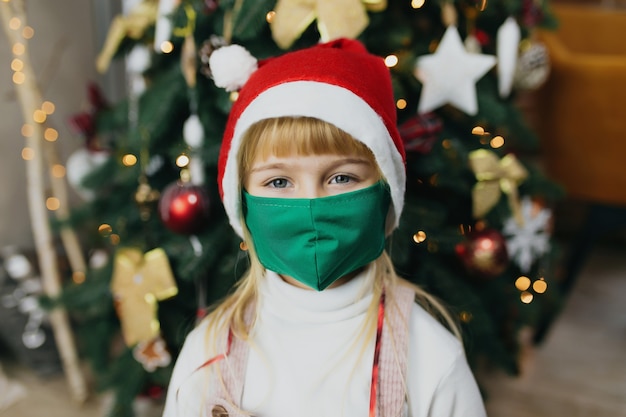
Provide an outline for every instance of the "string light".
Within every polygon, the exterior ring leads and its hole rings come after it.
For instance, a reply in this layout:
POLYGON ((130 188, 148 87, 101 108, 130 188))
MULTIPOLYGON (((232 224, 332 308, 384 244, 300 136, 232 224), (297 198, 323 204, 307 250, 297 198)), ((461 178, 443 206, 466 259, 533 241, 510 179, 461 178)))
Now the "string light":
POLYGON ((495 137, 491 139, 490 144, 491 147, 495 149, 502 147, 504 144, 504 138, 501 136, 495 136, 495 137))
POLYGON ((47 209, 51 211, 55 211, 59 209, 60 207, 60 201, 58 198, 54 197, 50 197, 46 199, 46 203, 45 204, 47 209))
POLYGON ((37 123, 41 124, 45 122, 47 118, 47 115, 43 110, 39 109, 38 109, 33 112, 33 120, 37 123))
POLYGON ((425 3, 425 0, 412 0, 411 3, 411 7, 415 9, 417 9, 423 7, 425 3))
POLYGON ((19 85, 23 83, 25 80, 25 75, 23 72, 19 72, 19 71, 14 73, 12 79, 14 83, 19 85))
POLYGON ((12 48, 12 53, 17 56, 20 56, 24 54, 26 49, 24 44, 18 42, 14 44, 12 48))
POLYGON ((119 235, 115 234, 111 234, 109 238, 110 241, 112 245, 117 245, 119 244, 121 240, 119 235))
POLYGON ((74 271, 72 275, 72 281, 76 284, 81 284, 85 282, 86 276, 84 272, 80 271, 74 271))
POLYGON ((131 154, 126 154, 122 157, 122 161, 123 165, 128 167, 133 166, 137 163, 137 158, 135 155, 131 154))
POLYGON ((34 157, 34 152, 32 148, 28 147, 24 147, 21 154, 23 159, 29 161, 27 160, 32 160, 34 157))
POLYGON ((14 71, 22 71, 24 65, 23 61, 17 58, 16 58, 12 60, 11 65, 11 69, 14 71))
POLYGON ((22 35, 26 40, 31 39, 34 35, 34 30, 33 28, 29 26, 25 26, 22 31, 22 35))
POLYGON ((468 323, 473 319, 473 315, 469 312, 465 311, 462 311, 459 315, 459 319, 464 323, 468 323))
POLYGON ((48 115, 49 115, 53 114, 55 110, 55 106, 52 102, 48 101, 44 101, 42 104, 41 109, 48 115))
POLYGON ((418 231, 413 235, 413 239, 415 242, 416 243, 421 243, 425 241, 427 236, 425 232, 423 231, 418 231))
POLYGON ((479 126, 475 126, 472 130, 472 134, 475 135, 480 136, 485 135, 486 132, 485 131, 483 127, 479 126))
POLYGON ((176 165, 181 168, 188 166, 190 162, 190 158, 186 155, 184 154, 180 154, 176 159, 176 165))
POLYGON ((399 61, 398 57, 395 55, 388 55, 384 60, 386 66, 389 68, 393 67, 397 65, 399 61))
POLYGON ((33 135, 34 131, 34 130, 33 126, 28 124, 24 124, 21 129, 21 134, 25 137, 29 137, 33 135))
POLYGON ((547 284, 543 278, 538 279, 534 282, 532 287, 535 292, 539 294, 540 294, 544 293, 547 289, 547 284))
POLYGON ((58 131, 53 128, 46 128, 44 132, 44 139, 50 142, 53 142, 57 140, 58 138, 58 131))
POLYGON ((396 103, 396 107, 401 110, 405 109, 407 106, 407 101, 404 99, 398 99, 396 103))
POLYGON ((109 224, 103 223, 98 227, 98 231, 101 236, 105 237, 109 236, 112 232, 112 228, 109 224))
POLYGON ((63 165, 59 164, 56 164, 52 166, 51 171, 51 175, 57 178, 63 178, 66 174, 66 169, 63 165))
POLYGON ((519 276, 515 282, 515 287, 520 291, 524 291, 530 288, 531 282, 530 278, 529 278, 525 276, 519 276))
POLYGON ((160 48, 163 53, 167 54, 171 53, 174 49, 174 46, 172 42, 168 41, 165 41, 161 43, 160 48))
POLYGON ((269 23, 271 23, 275 17, 276 13, 275 11, 269 11, 266 15, 266 21, 269 23))
POLYGON ((238 91, 234 91, 230 93, 229 98, 231 102, 235 102, 238 98, 239 97, 239 93, 238 91))
POLYGON ((21 27, 21 23, 20 19, 16 17, 12 17, 9 21, 9 28, 13 30, 16 30, 20 28, 21 27))
POLYGON ((534 297, 533 294, 527 291, 525 291, 521 293, 520 298, 523 303, 528 304, 532 302, 534 297))

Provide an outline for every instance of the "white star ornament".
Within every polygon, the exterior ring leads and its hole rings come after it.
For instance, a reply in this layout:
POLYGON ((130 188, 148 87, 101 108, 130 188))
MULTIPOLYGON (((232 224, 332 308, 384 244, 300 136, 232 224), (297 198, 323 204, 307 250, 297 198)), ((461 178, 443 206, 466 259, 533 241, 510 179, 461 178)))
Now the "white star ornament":
POLYGON ((470 53, 466 51, 456 27, 451 25, 447 29, 435 53, 418 58, 417 62, 416 75, 423 85, 417 113, 423 114, 433 110, 445 104, 450 104, 470 115, 476 115, 478 108, 475 83, 487 73, 496 63, 496 57, 492 55, 470 53))

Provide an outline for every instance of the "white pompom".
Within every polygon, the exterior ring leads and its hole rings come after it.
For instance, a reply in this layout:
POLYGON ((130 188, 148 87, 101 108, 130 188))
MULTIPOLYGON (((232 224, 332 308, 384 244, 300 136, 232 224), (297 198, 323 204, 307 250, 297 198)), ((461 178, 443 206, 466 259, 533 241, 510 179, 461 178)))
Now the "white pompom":
POLYGON ((245 48, 239 45, 230 45, 218 49, 213 52, 209 59, 209 64, 212 76, 214 81, 217 86, 225 89, 230 92, 239 90, 245 84, 249 78, 257 69, 257 59, 252 56, 245 48))
POLYGON ((185 122, 183 128, 183 136, 186 144, 193 148, 197 148, 201 146, 204 138, 204 134, 203 127, 198 116, 196 114, 192 114, 185 122))

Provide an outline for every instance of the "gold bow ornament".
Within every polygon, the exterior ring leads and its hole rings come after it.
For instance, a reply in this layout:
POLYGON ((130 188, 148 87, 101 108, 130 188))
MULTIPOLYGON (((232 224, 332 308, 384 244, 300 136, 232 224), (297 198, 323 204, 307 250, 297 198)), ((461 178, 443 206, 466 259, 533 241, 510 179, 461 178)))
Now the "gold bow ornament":
POLYGON ((322 43, 344 37, 353 39, 359 36, 369 23, 368 11, 383 11, 387 5, 387 0, 278 0, 275 9, 275 13, 270 24, 272 36, 277 45, 283 49, 287 49, 297 40, 313 21, 317 19, 317 24, 322 43))
POLYGON ((157 248, 145 253, 136 248, 121 248, 115 255, 111 286, 117 313, 121 323, 122 334, 125 342, 129 347, 141 342, 149 342, 160 334, 160 324, 157 316, 158 302, 176 295, 178 291, 167 255, 163 249, 157 248))
POLYGON ((485 216, 500 200, 502 193, 507 195, 513 216, 517 221, 522 221, 521 211, 518 190, 519 185, 528 177, 528 171, 513 154, 507 154, 501 159, 494 152, 484 149, 480 149, 469 153, 469 164, 476 177, 477 181, 472 191, 473 207, 473 217, 478 218, 485 216))
POLYGON ((110 26, 103 46, 96 60, 96 69, 101 73, 106 72, 112 59, 117 52, 123 40, 127 37, 134 40, 140 40, 144 35, 145 31, 155 24, 157 18, 158 6, 157 0, 143 0, 133 9, 126 15, 119 15, 114 18, 110 26))

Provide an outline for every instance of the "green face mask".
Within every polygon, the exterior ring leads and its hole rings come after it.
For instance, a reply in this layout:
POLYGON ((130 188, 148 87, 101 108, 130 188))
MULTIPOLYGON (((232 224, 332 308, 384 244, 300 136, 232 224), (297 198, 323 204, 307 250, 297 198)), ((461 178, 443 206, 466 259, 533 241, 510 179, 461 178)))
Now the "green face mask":
POLYGON ((372 186, 352 192, 326 197, 311 199, 292 199, 259 197, 243 192, 243 206, 245 222, 251 234, 255 249, 261 263, 264 267, 278 273, 292 277, 307 286, 319 291, 323 290, 341 277, 363 266, 379 257, 385 246, 385 223, 391 200, 389 189, 386 183, 380 182, 372 186))

